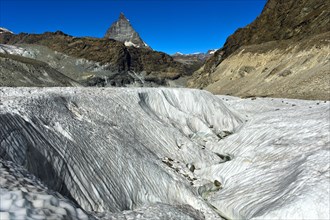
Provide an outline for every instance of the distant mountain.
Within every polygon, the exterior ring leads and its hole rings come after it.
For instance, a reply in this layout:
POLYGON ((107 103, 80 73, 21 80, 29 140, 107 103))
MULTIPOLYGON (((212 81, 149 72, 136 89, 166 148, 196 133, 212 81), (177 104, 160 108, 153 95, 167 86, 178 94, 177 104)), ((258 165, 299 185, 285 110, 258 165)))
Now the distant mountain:
POLYGON ((176 52, 175 54, 171 55, 174 59, 176 61, 186 65, 189 66, 191 71, 196 71, 203 65, 207 58, 208 58, 217 50, 210 50, 205 53, 201 52, 191 53, 193 54, 184 54, 180 52, 176 52))
POLYGON ((121 13, 118 20, 112 24, 110 28, 106 31, 105 38, 112 39, 122 42, 127 46, 131 46, 139 48, 149 48, 149 46, 143 41, 139 35, 134 29, 128 20, 123 13, 121 13))
POLYGON ((185 58, 190 59, 188 58, 195 59, 203 61, 207 59, 209 57, 215 53, 216 49, 214 50, 208 50, 206 53, 202 52, 197 52, 189 54, 184 54, 180 52, 176 52, 176 53, 171 55, 172 57, 177 58, 185 58))
POLYGON ((330 89, 330 65, 328 61, 330 32, 330 1, 318 0, 285 0, 268 0, 261 14, 250 24, 243 28, 238 29, 234 34, 228 37, 224 47, 215 52, 206 62, 200 70, 195 72, 189 83, 190 87, 204 88, 216 94, 227 94, 239 96, 266 96, 311 99, 329 99, 330 89))
POLYGON ((185 54, 180 52, 176 52, 176 53, 172 55, 173 57, 178 56, 186 56, 184 57, 191 56, 196 56, 196 57, 200 56, 204 57, 205 53, 199 52, 189 54, 185 54))
POLYGON ((4 33, 8 33, 13 34, 13 32, 5 28, 1 27, 0 28, 0 34, 4 33))

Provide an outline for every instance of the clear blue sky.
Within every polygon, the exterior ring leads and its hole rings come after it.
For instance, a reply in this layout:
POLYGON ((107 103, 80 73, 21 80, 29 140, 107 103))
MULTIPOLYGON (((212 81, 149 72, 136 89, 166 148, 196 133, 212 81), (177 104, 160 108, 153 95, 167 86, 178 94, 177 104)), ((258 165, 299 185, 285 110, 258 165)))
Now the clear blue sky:
POLYGON ((0 26, 11 30, 16 33, 24 32, 31 33, 42 33, 46 31, 53 31, 60 30, 68 34, 75 36, 84 36, 103 37, 107 29, 118 17, 120 12, 123 12, 130 21, 135 29, 146 43, 150 45, 154 50, 163 51, 170 54, 177 52, 187 53, 200 52, 205 52, 208 50, 222 47, 227 37, 234 32, 237 28, 242 27, 252 22, 261 12, 267 0, 79 0, 0 0, 0 26))

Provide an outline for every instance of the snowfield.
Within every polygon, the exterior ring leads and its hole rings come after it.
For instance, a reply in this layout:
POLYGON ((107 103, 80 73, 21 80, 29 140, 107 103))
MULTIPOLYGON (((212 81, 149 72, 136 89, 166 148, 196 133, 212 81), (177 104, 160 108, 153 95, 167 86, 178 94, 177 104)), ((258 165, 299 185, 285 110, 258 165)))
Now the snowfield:
POLYGON ((21 216, 33 218, 92 219, 301 219, 330 219, 330 206, 330 107, 329 102, 263 98, 251 99, 242 99, 226 96, 215 96, 205 91, 184 89, 110 88, 0 88, 0 145, 1 219, 16 217, 18 209, 21 216))

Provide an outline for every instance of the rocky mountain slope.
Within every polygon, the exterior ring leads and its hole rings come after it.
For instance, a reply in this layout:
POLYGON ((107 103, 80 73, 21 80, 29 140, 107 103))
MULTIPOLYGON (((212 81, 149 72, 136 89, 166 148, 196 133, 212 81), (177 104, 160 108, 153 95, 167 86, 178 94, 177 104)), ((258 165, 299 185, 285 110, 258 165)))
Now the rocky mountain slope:
MULTIPOLYGON (((123 73, 119 73, 109 70, 109 64, 105 64, 103 65, 98 62, 92 61, 82 58, 78 58, 71 56, 52 50, 45 46, 29 44, 20 44, 19 46, 7 45, 0 45, 0 53, 5 53, 29 58, 44 62, 48 64, 53 68, 67 76, 74 79, 79 82, 83 85, 88 86, 124 86, 130 84, 139 85, 143 86, 141 80, 138 75, 129 74, 124 72, 123 73)), ((150 85, 146 81, 144 85, 150 85)))
POLYGON ((256 20, 246 27, 238 30, 228 38, 223 48, 217 51, 194 76, 188 84, 192 87, 204 88, 215 93, 228 94, 244 96, 273 96, 315 99, 329 99, 329 72, 330 66, 329 62, 330 12, 330 1, 317 0, 313 1, 307 0, 296 1, 292 0, 285 1, 269 0, 265 6, 261 14, 256 20))
POLYGON ((112 24, 105 34, 105 38, 113 39, 122 42, 127 46, 131 46, 139 48, 141 47, 144 48, 149 48, 149 46, 143 41, 139 35, 134 29, 128 20, 123 13, 121 13, 118 20, 112 24))
POLYGON ((56 70, 52 68, 47 64, 43 62, 28 58, 20 56, 2 53, 1 52, 1 46, 0 49, 0 86, 17 87, 17 86, 28 87, 43 87, 66 86, 79 86, 79 83, 64 75, 56 70))
POLYGON ((61 219, 71 219, 92 217, 107 219, 179 219, 205 219, 209 220, 224 219, 329 219, 329 133, 329 103, 314 101, 271 99, 242 99, 225 96, 217 97, 206 91, 182 89, 110 88, 78 88, 0 88, 0 137, 1 217, 16 216, 44 219, 49 216, 61 219), (9 159, 12 163, 2 162, 9 159))
MULTIPOLYGON (((96 70, 96 74, 82 66, 78 67, 81 69, 81 75, 76 75, 77 71, 70 73, 71 65, 66 71, 66 65, 61 69, 57 69, 75 80, 79 81, 84 84, 91 85, 105 84, 122 86, 135 82, 137 78, 142 78, 145 83, 149 82, 158 85, 165 85, 167 80, 174 80, 182 76, 192 74, 188 67, 178 62, 174 61, 172 57, 164 53, 155 51, 145 48, 127 47, 121 42, 111 39, 85 38, 79 38, 70 36, 59 31, 54 33, 48 32, 41 34, 29 34, 23 33, 16 35, 7 32, 0 34, 0 43, 3 44, 15 45, 26 48, 28 50, 33 49, 37 46, 45 46, 51 50, 50 54, 59 53, 72 58, 69 59, 77 61, 76 65, 80 65, 79 63, 83 58, 83 63, 90 62, 94 65, 101 67, 101 71, 96 70)), ((45 61, 44 56, 36 56, 35 58, 45 61)), ((42 49, 43 53, 47 50, 42 49)))

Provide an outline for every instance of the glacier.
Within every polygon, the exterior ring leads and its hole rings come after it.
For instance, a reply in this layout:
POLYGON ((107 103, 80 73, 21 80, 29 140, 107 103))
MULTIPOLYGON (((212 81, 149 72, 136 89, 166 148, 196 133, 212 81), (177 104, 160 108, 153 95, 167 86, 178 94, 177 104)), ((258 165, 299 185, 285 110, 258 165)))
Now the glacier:
POLYGON ((203 90, 156 88, 78 88, 0 88, 0 161, 1 203, 0 210, 2 218, 15 218, 18 209, 21 216, 72 219, 329 219, 330 179, 330 121, 330 102, 270 98, 244 99, 227 96, 216 96, 203 90))

